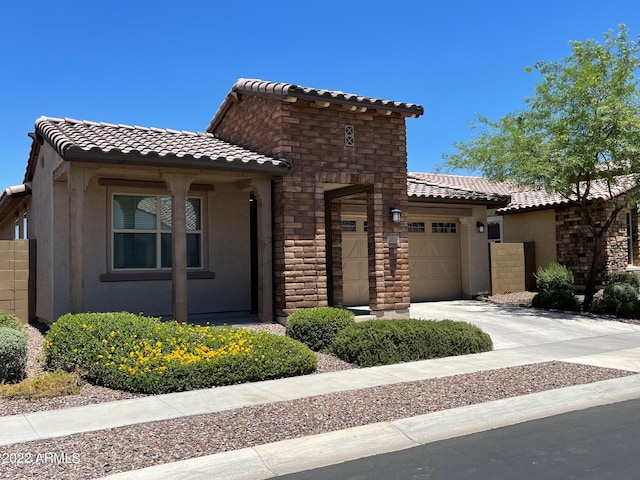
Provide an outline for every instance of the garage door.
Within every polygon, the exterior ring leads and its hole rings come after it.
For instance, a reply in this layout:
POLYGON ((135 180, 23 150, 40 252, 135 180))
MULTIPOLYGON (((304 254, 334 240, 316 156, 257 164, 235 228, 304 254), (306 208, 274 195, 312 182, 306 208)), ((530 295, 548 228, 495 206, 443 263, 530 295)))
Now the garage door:
POLYGON ((455 299, 461 297, 460 245, 459 226, 455 219, 448 220, 434 219, 412 219, 408 223, 409 235, 410 294, 412 302, 455 299))
POLYGON ((369 304, 368 257, 368 250, 366 228, 366 222, 364 218, 349 218, 342 220, 342 240, 343 262, 343 293, 344 305, 349 306, 364 306, 369 304))
MULTIPOLYGON (((412 302, 455 299, 461 298, 460 244, 459 225, 455 219, 443 219, 413 218, 408 223, 409 239, 410 293, 412 302)), ((345 220, 343 216, 342 225, 343 270, 343 287, 344 305, 349 306, 369 305, 368 265, 368 250, 365 218, 350 218, 345 220)))

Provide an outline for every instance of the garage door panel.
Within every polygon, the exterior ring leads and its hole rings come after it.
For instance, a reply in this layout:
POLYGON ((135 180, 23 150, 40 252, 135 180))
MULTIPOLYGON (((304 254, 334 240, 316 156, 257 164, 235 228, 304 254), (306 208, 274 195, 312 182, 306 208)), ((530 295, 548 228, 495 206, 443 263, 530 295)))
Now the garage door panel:
MULTIPOLYGON (((461 298, 460 238, 458 232, 432 233, 431 219, 419 217, 418 221, 425 223, 423 233, 409 233, 409 265, 411 301, 415 302, 461 298)), ((369 301, 368 266, 368 254, 367 235, 363 231, 359 222, 358 232, 344 232, 342 238, 343 260, 343 295, 345 305, 366 305, 369 301)), ((455 219, 443 220, 455 226, 459 230, 455 219)), ((432 220, 442 225, 443 219, 432 220)))
POLYGON ((357 230, 350 232, 343 232, 342 236, 343 268, 343 299, 344 305, 353 306, 368 305, 369 301, 368 258, 368 245, 367 236, 363 229, 364 219, 357 219, 357 230))
MULTIPOLYGON (((421 233, 409 233, 409 255, 411 298, 413 302, 461 298, 460 249, 459 232, 433 233, 431 229, 431 220, 425 218, 417 220, 425 223, 425 231, 421 233)), ((454 219, 445 222, 458 226, 454 219)), ((443 222, 440 218, 437 222, 443 222)))

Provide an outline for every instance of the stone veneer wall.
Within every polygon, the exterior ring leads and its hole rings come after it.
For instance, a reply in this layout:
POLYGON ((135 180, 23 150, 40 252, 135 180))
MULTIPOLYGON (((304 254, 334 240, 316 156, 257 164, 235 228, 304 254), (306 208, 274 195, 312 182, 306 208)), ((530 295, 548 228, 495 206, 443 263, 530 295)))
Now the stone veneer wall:
MULTIPOLYGON (((408 200, 406 189, 407 176, 405 119, 395 112, 390 115, 350 112, 338 105, 319 108, 304 100, 289 103, 267 98, 246 95, 229 109, 216 131, 220 138, 277 157, 284 157, 292 163, 291 174, 273 180, 274 242, 274 296, 276 316, 283 317, 298 308, 328 305, 326 235, 324 199, 326 184, 358 185, 371 186, 371 191, 367 194, 370 264, 370 305, 373 311, 406 310, 409 306, 408 237, 406 223, 408 200), (355 146, 345 146, 345 125, 353 125, 355 129, 355 146), (392 224, 389 212, 391 207, 399 208, 404 214, 403 222, 392 224), (390 237, 398 242, 389 244, 390 237)), ((334 277, 339 280, 341 276, 341 262, 333 262, 334 277)), ((332 217, 332 231, 336 231, 335 222, 340 222, 340 216, 332 217)))
POLYGON ((30 265, 30 240, 2 240, 0 243, 0 311, 10 313, 14 315, 24 322, 29 322, 31 313, 29 290, 31 274, 30 265))
MULTIPOLYGON (((585 286, 594 244, 594 240, 589 228, 582 220, 579 207, 573 206, 556 210, 557 253, 558 263, 568 266, 573 271, 575 284, 579 286, 585 286)), ((626 221, 625 212, 619 212, 605 236, 602 255, 599 264, 596 279, 596 283, 603 283, 606 272, 623 270, 628 266, 626 221)), ((603 207, 596 215, 604 222, 611 215, 612 207, 603 207)), ((638 233, 638 213, 635 209, 632 216, 636 234, 638 233)), ((634 261, 638 258, 637 249, 637 235, 634 236, 634 261)))
POLYGON ((525 291, 525 264, 524 243, 490 243, 491 279, 491 287, 492 295, 525 291))

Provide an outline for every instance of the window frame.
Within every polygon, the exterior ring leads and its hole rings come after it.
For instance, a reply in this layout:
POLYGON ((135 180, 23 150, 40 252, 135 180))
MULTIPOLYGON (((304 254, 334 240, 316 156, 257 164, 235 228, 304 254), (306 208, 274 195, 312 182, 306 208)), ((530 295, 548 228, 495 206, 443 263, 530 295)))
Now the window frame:
POLYGON ((487 217, 487 238, 489 243, 503 243, 503 217, 496 215, 491 215, 487 217), (491 238, 489 235, 489 224, 497 224, 499 229, 499 238, 491 238))
MULTIPOLYGON (((168 273, 172 271, 172 266, 162 267, 162 235, 167 234, 172 235, 173 229, 162 229, 162 215, 156 215, 156 224, 154 229, 138 229, 116 228, 114 224, 115 197, 119 196, 152 197, 156 199, 156 211, 160 211, 162 199, 167 197, 171 202, 171 195, 165 191, 128 191, 124 190, 114 190, 109 192, 107 209, 108 213, 108 246, 109 258, 107 259, 108 271, 115 274, 140 273, 168 273), (116 244, 115 237, 116 233, 149 233, 155 235, 155 267, 115 267, 115 261, 116 257, 115 252, 116 244)), ((206 195, 200 195, 189 192, 186 199, 199 199, 200 217, 199 230, 187 230, 187 235, 198 235, 199 241, 199 266, 188 266, 187 271, 203 271, 206 265, 205 238, 206 229, 204 224, 206 199, 206 195)))

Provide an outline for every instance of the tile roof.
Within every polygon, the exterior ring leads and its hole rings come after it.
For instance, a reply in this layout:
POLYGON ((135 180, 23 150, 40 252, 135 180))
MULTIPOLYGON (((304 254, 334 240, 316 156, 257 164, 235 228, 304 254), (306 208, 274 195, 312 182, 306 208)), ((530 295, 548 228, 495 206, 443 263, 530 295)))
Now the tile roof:
POLYGON ((409 197, 433 200, 483 204, 492 204, 496 206, 503 206, 507 204, 509 200, 509 196, 491 193, 476 191, 435 184, 437 183, 421 180, 410 176, 407 180, 407 188, 409 197))
MULTIPOLYGON (((435 186, 446 189, 459 189, 474 194, 498 195, 504 197, 511 197, 508 205, 498 209, 497 213, 515 213, 529 210, 550 208, 560 205, 568 204, 570 200, 558 194, 551 194, 541 189, 528 189, 518 188, 513 182, 501 182, 479 177, 415 172, 407 174, 410 179, 422 181, 435 186)), ((612 186, 610 191, 605 181, 592 182, 590 200, 609 200, 626 192, 637 184, 636 176, 629 176, 620 177, 617 184, 612 186)))
POLYGON ((407 175, 415 179, 428 182, 445 187, 456 188, 473 192, 479 192, 502 195, 508 195, 517 189, 514 185, 508 182, 500 182, 481 177, 431 173, 411 172, 407 175))
POLYGON ((187 167, 254 170, 286 173, 290 167, 288 160, 269 157, 219 139, 209 133, 200 133, 154 128, 46 117, 40 117, 35 124, 36 133, 49 143, 65 160, 95 159, 99 161, 108 161, 117 158, 133 163, 144 164, 169 163, 178 167, 187 167))
MULTIPOLYGON (((514 213, 534 209, 541 209, 550 208, 559 205, 569 204, 570 200, 559 194, 552 194, 548 193, 543 190, 530 190, 523 190, 512 192, 512 199, 509 205, 498 210, 499 213, 514 213)), ((620 176, 616 184, 610 186, 603 180, 597 180, 592 182, 589 196, 589 200, 610 200, 627 192, 637 185, 637 177, 633 175, 620 176)))
POLYGON ((258 79, 250 79, 240 78, 236 82, 211 121, 207 131, 211 132, 215 130, 231 104, 241 94, 268 97, 288 101, 294 101, 298 98, 313 101, 327 101, 331 103, 360 108, 362 112, 368 110, 381 110, 395 112, 415 118, 423 114, 425 110, 421 105, 410 103, 387 100, 347 93, 340 91, 335 91, 298 86, 294 84, 266 81, 258 79))

